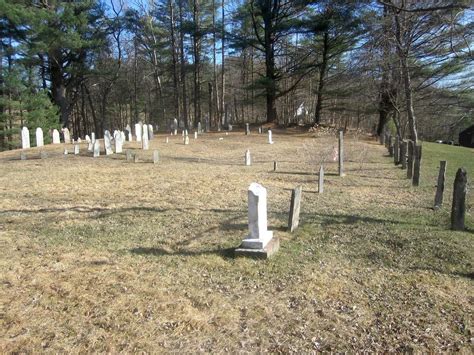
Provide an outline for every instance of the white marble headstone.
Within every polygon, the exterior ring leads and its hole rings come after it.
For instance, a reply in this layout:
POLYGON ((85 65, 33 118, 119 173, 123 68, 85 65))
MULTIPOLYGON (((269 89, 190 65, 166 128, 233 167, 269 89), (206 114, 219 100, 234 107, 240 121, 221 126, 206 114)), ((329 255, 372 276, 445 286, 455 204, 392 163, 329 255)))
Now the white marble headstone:
POLYGON ((80 153, 80 148, 79 144, 74 144, 74 154, 77 155, 80 153))
POLYGON ((104 146, 106 155, 110 155, 113 154, 113 151, 111 143, 111 136, 109 131, 107 129, 104 133, 104 146))
POLYGON ((253 183, 249 186, 248 193, 248 207, 249 235, 242 241, 242 248, 257 249, 263 249, 273 237, 273 232, 267 230, 267 190, 261 185, 257 183, 253 183))
POLYGON ((44 137, 42 128, 38 127, 36 130, 36 145, 37 147, 41 147, 44 146, 44 137))
POLYGON ((86 134, 85 139, 87 143, 91 143, 91 140, 88 134, 87 136, 86 134))
POLYGON ((116 131, 115 134, 114 138, 115 146, 115 153, 122 153, 123 149, 122 148, 124 140, 120 131, 116 131))
POLYGON ((246 166, 250 166, 251 164, 251 158, 250 151, 248 150, 246 150, 245 157, 245 164, 246 166))
POLYGON ((185 145, 189 145, 189 136, 186 135, 184 139, 184 143, 185 145))
POLYGON ((100 145, 98 140, 95 140, 95 142, 93 146, 93 155, 94 159, 95 157, 99 157, 100 155, 100 145))
POLYGON ((54 128, 52 136, 53 144, 60 144, 60 137, 59 132, 56 128, 55 130, 54 128))
POLYGON ((273 144, 274 143, 272 139, 272 131, 270 130, 268 130, 268 142, 269 144, 273 144))
POLYGON ((30 140, 29 131, 27 127, 23 127, 21 131, 22 148, 25 149, 30 148, 30 140))
POLYGON ((149 142, 148 129, 148 125, 144 124, 146 125, 143 125, 142 143, 142 149, 144 150, 148 150, 149 148, 149 142))
POLYGON ((62 130, 64 138, 64 142, 67 144, 71 143, 71 139, 69 130, 66 126, 66 128, 63 128, 62 130))
POLYGON ((141 142, 142 138, 142 126, 138 123, 136 124, 135 125, 135 130, 136 140, 137 142, 141 142))
POLYGON ((94 144, 96 140, 95 135, 95 134, 93 131, 91 134, 91 140, 92 144, 94 144))
POLYGON ((153 127, 150 123, 148 126, 148 139, 151 140, 154 138, 153 129, 153 127))

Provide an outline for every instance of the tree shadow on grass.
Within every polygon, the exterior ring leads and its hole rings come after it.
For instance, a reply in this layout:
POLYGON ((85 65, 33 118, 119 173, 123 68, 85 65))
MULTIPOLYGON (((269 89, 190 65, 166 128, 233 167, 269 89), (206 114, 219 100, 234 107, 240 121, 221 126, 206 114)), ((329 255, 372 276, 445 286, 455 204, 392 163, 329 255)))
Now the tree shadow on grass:
POLYGON ((129 250, 133 254, 139 255, 158 256, 156 257, 165 256, 192 256, 211 255, 215 255, 220 256, 224 258, 234 258, 234 248, 228 248, 205 250, 188 250, 182 249, 175 251, 171 251, 156 247, 157 248, 145 248, 139 247, 129 250))

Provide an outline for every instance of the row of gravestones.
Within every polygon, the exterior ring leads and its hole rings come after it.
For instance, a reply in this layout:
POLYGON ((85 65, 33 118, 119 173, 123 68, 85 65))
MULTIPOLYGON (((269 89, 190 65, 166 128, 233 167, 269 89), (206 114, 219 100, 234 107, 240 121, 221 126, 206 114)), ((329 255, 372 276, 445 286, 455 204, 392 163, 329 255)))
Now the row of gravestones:
MULTIPOLYGON (((28 127, 23 127, 21 131, 21 136, 22 148, 27 149, 31 147, 30 137, 30 133, 28 127)), ((38 127, 36 130, 36 147, 40 147, 44 146, 44 136, 42 128, 38 127)), ((60 144, 60 132, 55 128, 52 132, 52 140, 53 144, 60 144)), ((62 131, 65 143, 71 143, 70 133, 67 128, 63 128, 62 131)))
MULTIPOLYGON (((412 178, 412 186, 419 186, 420 180, 420 173, 422 150, 422 145, 415 145, 413 141, 400 140, 399 136, 393 137, 387 133, 379 137, 381 144, 385 144, 389 152, 389 156, 393 157, 395 165, 401 165, 401 168, 407 170, 407 178, 412 178)), ((451 213, 451 230, 465 230, 466 195, 467 193, 467 171, 462 167, 457 170, 453 188, 453 199, 451 213)), ((447 161, 440 161, 440 164, 436 189, 433 209, 437 210, 441 208, 443 201, 443 196, 444 192, 447 161)))

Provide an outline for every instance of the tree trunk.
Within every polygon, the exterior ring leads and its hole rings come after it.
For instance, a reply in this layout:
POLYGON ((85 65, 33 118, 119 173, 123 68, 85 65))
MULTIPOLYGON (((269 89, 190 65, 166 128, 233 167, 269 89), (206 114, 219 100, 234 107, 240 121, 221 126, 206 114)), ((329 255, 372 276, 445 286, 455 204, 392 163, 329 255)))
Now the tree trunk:
POLYGON ((201 99, 200 66, 201 35, 200 32, 200 15, 199 0, 194 0, 193 13, 194 27, 193 53, 194 55, 194 121, 194 125, 201 121, 201 99))
POLYGON ((181 73, 182 94, 183 108, 183 117, 185 128, 189 130, 188 113, 186 91, 186 65, 184 47, 184 29, 183 25, 184 21, 183 6, 183 0, 179 0, 179 7, 180 29, 180 51, 181 73))
POLYGON ((323 39, 322 60, 319 73, 319 79, 317 97, 317 101, 315 111, 315 115, 314 124, 320 124, 321 120, 321 115, 323 99, 323 92, 325 84, 325 78, 328 65, 328 61, 329 39, 329 33, 325 31, 323 39))
POLYGON ((221 72, 221 91, 220 106, 220 110, 218 118, 221 122, 223 117, 225 108, 225 0, 221 0, 221 19, 222 23, 221 36, 221 72))
POLYGON ((173 90, 174 100, 174 111, 175 118, 180 118, 180 102, 179 81, 177 59, 176 43, 175 34, 174 11, 174 5, 173 0, 169 0, 170 22, 171 47, 172 54, 173 72, 173 84, 174 92, 173 90))

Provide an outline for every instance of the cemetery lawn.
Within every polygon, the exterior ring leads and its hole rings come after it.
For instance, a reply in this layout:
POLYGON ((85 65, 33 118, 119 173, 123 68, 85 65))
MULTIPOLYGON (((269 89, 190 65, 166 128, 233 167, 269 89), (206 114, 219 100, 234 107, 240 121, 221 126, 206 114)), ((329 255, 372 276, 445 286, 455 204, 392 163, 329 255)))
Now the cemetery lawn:
POLYGON ((82 144, 80 156, 62 154, 64 147, 48 145, 48 159, 38 159, 38 148, 28 149, 26 162, 19 160, 20 151, 0 152, 0 352, 196 352, 423 351, 459 351, 470 354, 474 349, 474 225, 472 192, 467 198, 466 232, 449 231, 452 186, 457 168, 464 165, 471 183, 474 175, 474 149, 424 143, 420 187, 412 188, 404 170, 394 166, 384 147, 365 137, 346 137, 346 177, 337 177, 337 164, 327 163, 324 194, 317 194, 317 174, 320 161, 338 145, 335 137, 295 131, 274 131, 274 145, 267 144, 267 136, 240 132, 205 134, 184 147, 180 137, 172 137, 167 145, 163 135, 155 136, 148 151, 139 151, 137 143, 127 143, 124 149, 133 149, 140 156, 140 163, 127 163, 123 154, 93 159, 82 144), (247 234, 247 189, 251 182, 259 182, 268 189, 269 227, 281 241, 281 249, 270 261, 233 257, 233 250, 247 234), (291 234, 286 231, 291 189, 303 185, 300 228, 291 234), (439 160, 448 160, 447 180, 443 208, 432 211, 439 160), (252 151, 252 167, 243 166, 245 149, 252 151), (153 148, 160 151, 160 164, 151 164, 153 148), (273 160, 278 161, 278 170, 273 173, 273 160))

